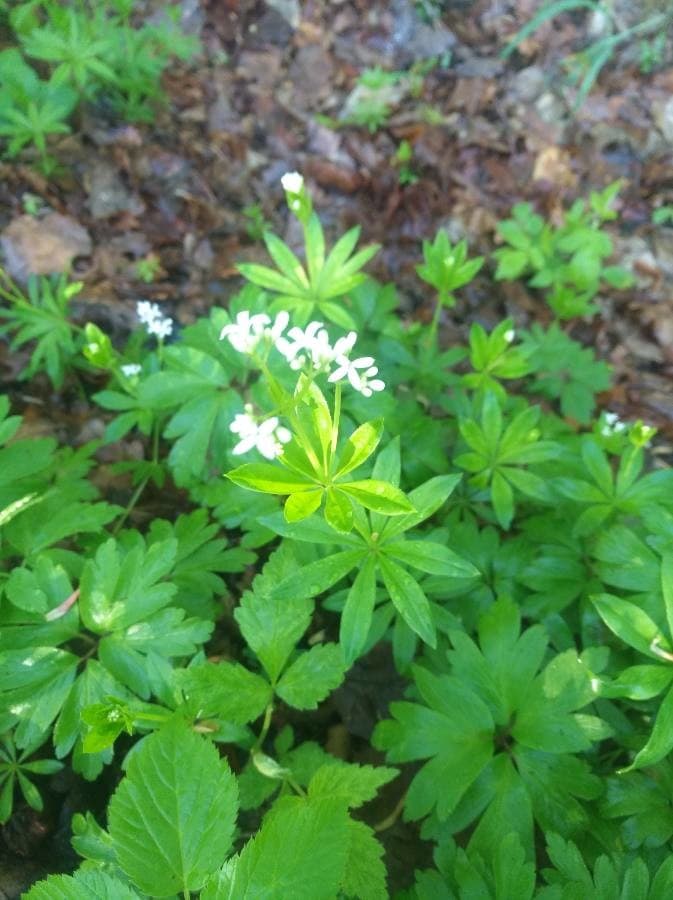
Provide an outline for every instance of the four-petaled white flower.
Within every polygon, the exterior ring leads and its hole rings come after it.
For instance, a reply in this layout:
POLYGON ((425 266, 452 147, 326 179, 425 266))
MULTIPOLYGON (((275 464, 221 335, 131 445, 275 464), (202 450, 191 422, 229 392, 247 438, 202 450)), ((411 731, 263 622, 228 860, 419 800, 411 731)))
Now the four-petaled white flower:
POLYGON ((322 321, 311 321, 303 329, 295 325, 284 335, 289 322, 289 314, 285 311, 279 312, 272 323, 268 315, 263 313, 252 315, 247 310, 237 313, 236 321, 227 325, 221 330, 220 339, 227 338, 238 352, 250 354, 254 352, 260 342, 264 340, 281 354, 294 371, 309 368, 316 372, 328 374, 330 382, 337 382, 347 378, 353 388, 366 397, 385 388, 384 382, 376 377, 378 370, 372 357, 363 357, 350 361, 349 356, 357 340, 355 330, 340 338, 332 345, 322 321), (333 364, 337 369, 330 374, 333 364))
POLYGON ((291 441, 292 435, 288 429, 280 425, 278 417, 271 417, 258 424, 252 413, 252 408, 251 404, 246 404, 244 413, 236 415, 230 427, 231 432, 239 435, 240 439, 231 452, 235 455, 241 455, 255 448, 267 459, 274 459, 283 453, 283 445, 291 441))
POLYGON ((295 172, 289 172, 284 174, 281 179, 281 185, 286 192, 293 194, 300 194, 304 185, 304 178, 299 172, 293 171, 295 172))
POLYGON ((171 335, 173 330, 173 320, 169 317, 163 315, 158 305, 147 301, 139 301, 136 305, 136 313, 139 320, 145 327, 148 334, 156 336, 161 340, 171 335))
POLYGON ((142 370, 142 366, 134 363, 130 363, 121 366, 121 372, 127 377, 133 377, 139 374, 142 370))
POLYGON ((385 386, 383 381, 374 377, 378 374, 378 368, 374 365, 374 359, 370 357, 362 357, 351 361, 345 356, 340 356, 337 360, 338 368, 329 376, 328 381, 334 383, 347 378, 353 388, 367 397, 371 396, 373 392, 383 390, 385 386))
POLYGON ((262 313, 251 316, 249 311, 242 311, 237 314, 235 322, 223 327, 220 334, 220 339, 227 338, 232 346, 240 353, 252 354, 259 343, 265 337, 265 332, 271 321, 268 315, 262 313))

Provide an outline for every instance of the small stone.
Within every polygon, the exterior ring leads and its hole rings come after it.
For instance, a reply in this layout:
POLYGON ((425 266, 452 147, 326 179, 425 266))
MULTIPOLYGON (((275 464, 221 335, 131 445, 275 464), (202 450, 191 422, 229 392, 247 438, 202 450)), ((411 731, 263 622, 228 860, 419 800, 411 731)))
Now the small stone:
POLYGON ((68 270, 74 258, 91 255, 92 249, 92 241, 87 231, 73 218, 53 212, 40 219, 25 215, 20 216, 12 220, 0 237, 0 243, 6 259, 6 268, 11 276, 21 282, 25 282, 30 275, 46 275, 60 273, 68 270))

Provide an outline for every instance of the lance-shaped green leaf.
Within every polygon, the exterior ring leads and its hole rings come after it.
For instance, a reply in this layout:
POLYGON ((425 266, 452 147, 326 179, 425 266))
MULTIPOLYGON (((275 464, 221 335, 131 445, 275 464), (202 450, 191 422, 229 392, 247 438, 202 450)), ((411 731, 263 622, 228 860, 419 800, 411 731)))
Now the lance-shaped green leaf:
POLYGON ((153 896, 166 896, 200 890, 210 875, 222 865, 231 846, 238 805, 236 780, 212 743, 196 734, 183 722, 176 719, 160 731, 147 737, 130 758, 127 773, 111 799, 108 813, 109 829, 119 866, 140 889, 153 896))
POLYGON ((412 513, 415 509, 402 491, 387 482, 373 479, 367 479, 354 482, 338 483, 338 489, 346 493, 367 509, 390 516, 412 513))
POLYGON ((346 533, 350 532, 353 526, 353 520, 354 514, 352 501, 346 494, 340 491, 336 487, 327 488, 324 514, 326 522, 339 533, 346 533))
POLYGON ((651 735, 645 745, 638 753, 630 766, 621 771, 625 772, 654 765, 668 755, 673 748, 673 690, 670 690, 664 698, 657 712, 651 735))
POLYGON ((321 505, 323 494, 323 488, 317 488, 314 490, 310 490, 293 493, 289 495, 284 505, 284 515, 287 522, 292 523, 301 521, 307 518, 315 512, 321 505))
POLYGON ((385 586, 396 609, 410 628, 432 647, 436 647, 436 632, 429 601, 417 581, 404 569, 393 561, 382 556, 379 559, 379 566, 385 586))
POLYGON ((273 596, 278 600, 288 600, 298 596, 303 598, 314 597, 336 584, 365 557, 366 549, 343 551, 309 564, 281 581, 273 591, 273 596))
POLYGON ((387 541, 381 544, 385 553, 406 564, 427 573, 448 578, 466 578, 479 576, 479 571, 470 563, 462 558, 445 546, 436 542, 421 540, 402 540, 400 541, 387 541))
POLYGON ((365 645, 371 625, 375 602, 376 590, 376 562, 373 556, 368 555, 364 561, 348 593, 341 617, 339 637, 344 653, 346 664, 350 665, 357 659, 365 645))
POLYGON ((247 463, 227 473, 225 477, 241 487, 260 492, 285 495, 305 491, 316 490, 316 482, 279 466, 265 463, 247 463))
POLYGON ((363 464, 372 454, 380 442, 383 430, 383 419, 377 419, 360 426, 350 435, 342 449, 338 458, 336 476, 339 477, 347 474, 363 464))
POLYGON ((647 614, 633 603, 616 596, 608 594, 598 594, 590 598, 607 627, 623 641, 630 646, 652 658, 661 659, 663 653, 671 654, 671 647, 664 634, 647 614))
POLYGON ((403 533, 424 521, 434 514, 447 500, 461 479, 461 474, 435 476, 408 493, 408 499, 415 511, 409 514, 391 519, 386 522, 381 535, 388 539, 403 533))

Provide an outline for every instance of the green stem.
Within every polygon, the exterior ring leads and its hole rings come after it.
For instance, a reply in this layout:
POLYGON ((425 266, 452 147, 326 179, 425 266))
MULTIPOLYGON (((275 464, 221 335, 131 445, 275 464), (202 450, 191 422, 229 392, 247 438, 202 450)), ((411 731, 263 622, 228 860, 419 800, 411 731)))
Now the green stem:
POLYGON ((271 722, 274 709, 272 701, 266 706, 265 714, 261 731, 255 743, 251 749, 251 753, 261 748, 268 733, 271 723, 271 722))
POLYGON ((443 305, 441 295, 438 295, 436 304, 428 335, 427 347, 435 350, 437 346, 437 338, 439 319, 443 305))
MULTIPOLYGON (((124 524, 135 507, 150 479, 149 475, 139 483, 122 514, 112 531, 113 536, 117 535, 124 524)), ((158 462, 159 442, 159 424, 156 420, 153 426, 152 443, 152 463, 156 464, 158 462)))
POLYGON ((332 460, 334 460, 337 448, 340 421, 341 407, 342 386, 341 383, 337 383, 335 387, 334 408, 331 441, 331 454, 332 460))

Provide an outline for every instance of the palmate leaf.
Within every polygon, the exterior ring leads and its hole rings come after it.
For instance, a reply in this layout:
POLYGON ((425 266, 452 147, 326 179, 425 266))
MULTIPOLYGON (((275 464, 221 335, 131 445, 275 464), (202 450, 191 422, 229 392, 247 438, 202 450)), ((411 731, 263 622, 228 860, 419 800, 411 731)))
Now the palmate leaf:
POLYGON ((126 776, 111 799, 108 813, 109 829, 119 866, 140 889, 153 896, 165 896, 201 889, 211 874, 222 865, 231 846, 238 807, 238 797, 236 781, 228 766, 211 743, 193 732, 185 723, 175 719, 161 730, 145 739, 130 758, 126 776))

